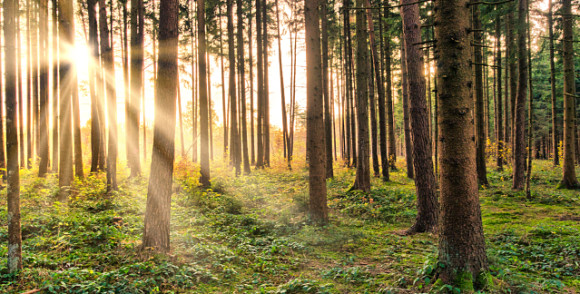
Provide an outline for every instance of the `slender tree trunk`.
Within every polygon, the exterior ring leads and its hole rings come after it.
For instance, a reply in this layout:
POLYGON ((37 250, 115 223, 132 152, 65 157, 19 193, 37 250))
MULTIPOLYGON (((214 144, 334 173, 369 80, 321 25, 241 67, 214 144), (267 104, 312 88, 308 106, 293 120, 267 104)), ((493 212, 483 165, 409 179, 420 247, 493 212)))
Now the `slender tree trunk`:
POLYGON ((99 71, 99 67, 98 30, 98 26, 96 16, 96 10, 97 0, 88 0, 87 3, 89 30, 88 44, 89 48, 89 53, 93 60, 89 64, 89 86, 91 102, 91 173, 98 171, 99 157, 101 138, 101 123, 98 114, 98 102, 97 91, 98 84, 96 79, 99 71))
MULTIPOLYGON (((502 73, 501 66, 502 68, 501 57, 501 20, 498 14, 495 19, 495 28, 496 50, 495 62, 496 66, 495 70, 496 70, 495 76, 496 80, 496 90, 497 100, 496 104, 495 113, 497 125, 497 153, 496 162, 498 170, 503 170, 504 154, 504 140, 503 133, 504 135, 503 124, 504 120, 502 116, 503 112, 502 107, 503 102, 502 97, 502 73)), ((506 95, 506 100, 508 98, 506 95)))
POLYGON ((4 52, 6 82, 4 86, 6 113, 6 140, 7 162, 7 182, 6 199, 8 216, 8 272, 15 274, 22 270, 22 243, 20 217, 20 190, 19 169, 18 154, 19 150, 18 143, 17 116, 17 68, 16 33, 18 22, 18 17, 19 3, 15 0, 7 0, 3 2, 3 11, 4 21, 3 26, 5 47, 4 52))
MULTIPOLYGON (((27 13, 26 17, 27 37, 26 64, 27 64, 25 72, 27 93, 26 98, 24 96, 22 84, 22 75, 23 71, 22 62, 22 58, 18 58, 17 63, 17 80, 18 95, 17 108, 17 115, 19 134, 20 167, 29 169, 28 162, 31 162, 32 158, 32 133, 33 129, 32 110, 32 99, 34 72, 34 66, 32 60, 32 35, 33 25, 31 25, 31 19, 33 19, 31 12, 33 4, 30 0, 26 0, 26 5, 27 13), (26 101, 26 126, 27 142, 30 147, 29 153, 25 151, 24 131, 25 119, 23 115, 24 111, 24 98, 26 101)), ((24 51, 22 47, 20 24, 17 25, 17 39, 18 51, 17 56, 21 56, 24 51)))
POLYGON ((234 39, 235 41, 233 18, 234 11, 233 8, 233 0, 227 0, 227 20, 228 42, 228 49, 229 69, 230 69, 229 78, 230 114, 230 128, 231 150, 231 159, 238 176, 241 172, 241 165, 240 138, 238 126, 238 120, 236 82, 236 71, 235 50, 234 39))
MULTIPOLYGON (((388 157, 389 163, 391 170, 396 170, 396 149, 395 126, 393 108, 392 86, 392 82, 391 59, 391 42, 389 37, 386 37, 385 42, 385 48, 384 57, 385 61, 386 81, 386 102, 387 114, 388 148, 388 157)), ((383 17, 388 17, 389 11, 385 5, 384 12, 385 16, 383 17)), ((388 22, 385 22, 385 31, 389 32, 388 22)))
POLYGON ((267 0, 263 0, 262 11, 263 40, 262 38, 263 46, 263 54, 262 56, 264 60, 263 62, 264 72, 263 78, 264 84, 263 97, 264 104, 263 113, 263 120, 264 152, 264 162, 265 166, 270 167, 270 128, 269 93, 269 60, 268 62, 269 54, 268 38, 267 13, 268 9, 267 4, 267 0))
POLYGON ((516 53, 517 45, 515 41, 514 30, 514 15, 513 10, 516 10, 514 5, 513 8, 507 15, 507 38, 506 47, 509 51, 507 56, 508 60, 505 64, 509 66, 509 82, 510 104, 510 118, 509 135, 504 138, 509 138, 509 142, 511 142, 512 156, 513 158, 515 155, 515 117, 516 101, 518 82, 518 66, 516 53))
POLYGON ((560 186, 564 188, 574 188, 578 186, 578 181, 576 177, 575 166, 575 146, 577 142, 575 140, 575 118, 576 114, 575 107, 576 89, 575 80, 573 36, 573 31, 574 21, 571 9, 571 0, 562 0, 563 52, 564 86, 563 88, 564 96, 564 120, 563 153, 564 157, 563 162, 563 174, 560 186))
POLYGON ((409 229, 409 233, 434 231, 437 225, 439 209, 439 205, 435 191, 435 177, 433 171, 431 140, 429 132, 429 115, 427 110, 425 77, 424 76, 423 54, 417 44, 421 44, 420 17, 418 4, 411 4, 414 0, 401 0, 401 4, 406 4, 401 9, 405 42, 405 47, 409 94, 409 109, 413 142, 413 164, 415 168, 415 181, 417 193, 417 216, 415 224, 409 229))
POLYGON ((127 142, 130 142, 130 149, 129 153, 131 172, 130 177, 138 177, 141 173, 141 165, 139 157, 139 132, 141 104, 143 85, 144 43, 144 5, 143 0, 131 0, 131 32, 130 71, 130 83, 129 118, 129 122, 127 130, 127 142))
POLYGON ((210 168, 209 145, 209 113, 207 76, 206 51, 205 11, 205 0, 197 0, 197 16, 198 20, 197 24, 198 36, 198 65, 199 79, 200 123, 200 131, 201 155, 200 159, 201 167, 201 174, 200 183, 205 187, 210 187, 210 168))
POLYGON ((378 156, 378 145, 377 122, 376 110, 375 93, 375 86, 374 75, 372 74, 374 70, 372 59, 372 50, 367 62, 367 66, 369 74, 368 79, 369 99, 368 104, 369 108, 370 120, 370 133, 371 139, 370 139, 372 163, 373 175, 375 177, 380 177, 380 166, 378 156))
POLYGON ((435 12, 437 49, 435 57, 437 62, 440 117, 438 121, 441 132, 439 140, 441 145, 440 154, 441 223, 439 235, 439 259, 445 266, 441 267, 439 277, 443 283, 461 287, 461 292, 482 285, 470 283, 466 286, 466 281, 478 281, 487 269, 487 262, 478 192, 475 152, 473 117, 473 103, 470 86, 471 81, 470 52, 471 48, 470 44, 471 40, 465 27, 469 27, 469 15, 470 9, 466 0, 442 0, 437 3, 438 8, 435 12), (470 274, 470 279, 464 278, 463 273, 470 274))
MULTIPOLYGON (((74 85, 74 70, 71 61, 63 58, 59 63, 59 108, 60 112, 59 121, 59 132, 60 136, 59 141, 60 152, 59 157, 59 186, 61 189, 58 200, 64 202, 68 200, 70 187, 73 179, 73 148, 71 118, 72 111, 71 107, 72 93, 74 85)), ((74 26, 73 9, 72 0, 58 1, 58 28, 60 37, 59 50, 64 56, 71 53, 74 42, 74 26)))
POLYGON ((305 1, 305 29, 307 85, 307 146, 309 170, 310 215, 313 220, 320 223, 325 223, 328 219, 328 211, 326 197, 327 191, 326 187, 325 166, 326 159, 325 150, 325 140, 323 123, 323 100, 322 83, 320 31, 319 24, 320 20, 319 11, 320 0, 305 1))
MULTIPOLYGON (((288 130, 287 116, 288 117, 286 109, 286 101, 284 81, 283 71, 282 54, 281 40, 280 25, 280 21, 278 0, 275 1, 276 10, 277 32, 278 49, 279 53, 278 55, 279 67, 280 80, 281 98, 281 104, 283 128, 283 134, 284 156, 286 159, 289 153, 288 130)), ((323 32, 324 30, 324 21, 323 23, 323 32)))
POLYGON ((559 132, 558 127, 556 97, 556 89, 554 55, 554 45, 553 20, 552 13, 553 7, 552 0, 549 0, 548 7, 549 5, 548 18, 549 44, 550 56, 550 72, 551 94, 551 104, 552 136, 552 146, 553 162, 554 166, 559 165, 559 152, 558 150, 559 140, 558 136, 559 132))
POLYGON ((407 67, 405 47, 404 40, 401 44, 401 58, 402 80, 402 91, 404 124, 405 146, 405 151, 407 171, 407 177, 413 180, 414 176, 413 153, 413 143, 412 139, 411 130, 409 104, 408 81, 407 67))
POLYGON ((257 138, 257 149, 256 168, 264 168, 264 140, 263 136, 264 128, 263 108, 264 108, 263 102, 264 88, 264 76, 262 36, 262 14, 261 12, 262 0, 256 0, 256 13, 257 49, 257 130, 256 134, 257 138))
POLYGON ((39 36, 40 40, 39 61, 40 67, 39 90, 40 121, 39 126, 40 137, 39 146, 40 144, 39 153, 40 159, 38 177, 44 177, 48 171, 49 157, 49 140, 48 128, 49 124, 48 120, 49 82, 48 77, 49 79, 48 40, 48 0, 39 0, 39 36))
POLYGON ((528 87, 528 70, 526 33, 527 27, 526 18, 527 4, 527 0, 519 0, 518 13, 518 35, 518 71, 519 73, 515 111, 514 146, 513 183, 512 188, 516 190, 520 190, 524 188, 526 155, 525 124, 525 106, 528 87))
MULTIPOLYGON (((529 49, 527 52, 527 58, 529 66, 528 69, 528 84, 529 88, 528 115, 528 145, 527 143, 528 148, 527 152, 526 185, 525 183, 526 197, 531 200, 531 185, 532 163, 532 152, 533 130, 533 79, 532 70, 531 47, 531 36, 529 28, 527 31, 527 44, 529 49)), ((528 2, 527 11, 526 13, 527 23, 529 27, 530 21, 529 11, 530 7, 530 3, 528 2)))
POLYGON ((52 172, 57 174, 59 167, 59 99, 60 95, 59 91, 60 87, 59 84, 60 80, 60 66, 59 45, 58 8, 59 8, 57 0, 52 0, 52 62, 53 66, 52 79, 52 120, 52 147, 53 145, 52 154, 52 172))
MULTIPOLYGON (((352 189, 357 189, 366 192, 370 191, 370 176, 369 129, 368 100, 369 93, 367 80, 369 75, 368 62, 368 50, 367 43, 368 37, 366 29, 366 18, 364 10, 360 9, 356 11, 356 32, 357 40, 356 63, 356 68, 357 96, 356 100, 358 129, 358 154, 355 182, 352 189)), ((356 0, 357 7, 363 7, 363 0, 356 0)))
POLYGON ((38 9, 35 8, 38 1, 33 1, 34 3, 32 13, 32 24, 31 29, 33 33, 31 40, 31 46, 30 50, 32 54, 31 63, 30 67, 32 79, 31 78, 32 85, 29 89, 32 95, 28 96, 33 100, 28 99, 28 103, 31 114, 29 117, 31 129, 32 128, 27 145, 28 150, 27 155, 26 165, 29 170, 32 166, 32 164, 35 160, 34 151, 38 156, 39 152, 39 109, 39 76, 38 57, 39 53, 38 48, 38 44, 39 38, 37 34, 39 28, 38 25, 38 9))
MULTIPOLYGON (((240 158, 243 162, 244 173, 248 175, 251 171, 248 151, 247 128, 246 103, 245 88, 245 69, 244 46, 243 29, 244 25, 243 20, 243 11, 242 0, 237 0, 237 29, 238 69, 240 84, 240 95, 241 117, 241 130, 242 158, 240 158)), ((284 93, 284 87, 282 86, 282 93, 284 93)))
POLYGON ((74 149, 74 166, 75 176, 80 179, 84 178, 82 152, 81 124, 80 119, 79 95, 78 90, 78 80, 76 68, 73 68, 72 71, 73 79, 72 83, 72 87, 73 92, 72 97, 73 133, 73 137, 74 143, 73 147, 74 149))
MULTIPOLYGON (((387 126, 390 122, 386 120, 385 95, 384 84, 382 78, 380 64, 380 57, 378 53, 375 37, 374 26, 372 18, 372 11, 366 10, 369 30, 370 42, 372 58, 374 66, 375 80, 376 80, 378 97, 379 126, 380 144, 380 152, 383 181, 389 181, 389 158, 387 154, 387 126)), ((370 7, 370 0, 365 0, 366 7, 370 7)), ((390 67, 390 57, 388 61, 390 67)))
POLYGON ((218 4, 218 17, 217 19, 219 31, 219 42, 220 46, 219 50, 220 54, 220 65, 222 96, 222 106, 223 128, 223 142, 224 140, 223 149, 223 158, 225 159, 227 158, 228 148, 229 143, 228 140, 228 129, 227 116, 228 116, 226 100, 226 92, 224 62, 223 42, 222 23, 221 18, 222 14, 221 9, 221 4, 218 4))
MULTIPOLYGON (((487 176, 485 149, 486 145, 485 131, 484 110, 483 83, 483 60, 482 51, 483 35, 481 27, 480 12, 480 8, 478 4, 470 6, 473 10, 474 38, 474 46, 473 48, 475 64, 475 93, 476 137, 476 159, 478 179, 479 185, 488 185, 487 176)), ((472 0, 473 4, 476 0, 472 0)), ((498 102, 500 101, 498 96, 498 102)))
MULTIPOLYGON (((250 141, 251 165, 255 165, 256 159, 255 152, 255 148, 254 137, 255 139, 254 130, 254 64, 253 60, 252 31, 252 13, 249 13, 248 18, 248 23, 249 27, 248 32, 248 38, 249 60, 250 87, 250 141)), ((251 1, 249 1, 248 4, 250 6, 249 10, 251 11, 251 1)))
POLYGON ((328 22, 327 1, 320 1, 321 31, 322 40, 321 38, 322 55, 322 81, 324 101, 324 129, 326 148, 326 178, 333 178, 334 176, 333 172, 332 143, 332 122, 330 112, 331 105, 330 104, 328 76, 329 72, 328 67, 329 67, 328 62, 329 57, 328 50, 328 22))

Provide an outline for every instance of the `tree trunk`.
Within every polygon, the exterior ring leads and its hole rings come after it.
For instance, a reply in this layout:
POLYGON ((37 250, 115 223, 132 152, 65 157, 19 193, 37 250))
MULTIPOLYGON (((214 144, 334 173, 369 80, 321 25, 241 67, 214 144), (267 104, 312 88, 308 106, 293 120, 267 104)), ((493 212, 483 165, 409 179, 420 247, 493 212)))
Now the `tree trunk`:
MULTIPOLYGON (((197 24, 198 36, 198 62, 199 84, 200 125, 200 134, 201 154, 200 158, 201 170, 201 174, 200 183, 205 187, 210 187, 210 168, 209 145, 209 115, 208 93, 206 54, 206 42, 205 19, 205 0, 197 0, 197 16, 198 20, 197 24)), ((230 15, 230 11, 228 9, 228 15, 230 15)))
POLYGON ((81 127, 80 116, 79 97, 78 88, 78 80, 76 68, 73 68, 72 73, 73 77, 72 88, 73 91, 72 98, 73 138, 74 142, 73 146, 74 150, 74 168, 75 176, 80 179, 84 178, 83 166, 82 151, 81 127))
MULTIPOLYGON (((243 162, 244 174, 250 174, 251 171, 248 151, 247 128, 246 110, 245 83, 245 71, 244 44, 243 29, 244 25, 242 12, 243 12, 242 0, 237 0, 237 26, 238 66, 238 70, 240 82, 241 128, 241 135, 242 153, 240 158, 243 162)), ((283 93, 285 88, 281 87, 283 93)))
POLYGON ((236 175, 241 174, 241 161, 240 146, 241 148, 238 126, 237 96, 236 83, 236 68, 234 40, 235 40, 233 18, 233 0, 227 0, 227 21, 228 43, 228 51, 229 67, 230 71, 229 76, 229 86, 230 108, 230 120, 231 160, 235 168, 236 175))
POLYGON ((578 186, 578 181, 576 177, 575 166, 575 146, 577 142, 575 140, 575 115, 576 117, 575 104, 576 92, 575 79, 573 37, 573 31, 574 21, 571 9, 571 0, 562 0, 563 50, 564 90, 564 120, 563 153, 564 157, 563 162, 563 175, 560 184, 561 187, 570 189, 578 186))
POLYGON ((52 120, 53 118, 52 125, 52 172, 57 174, 59 167, 59 121, 58 117, 59 109, 59 101, 58 97, 60 97, 59 88, 60 75, 59 70, 60 70, 59 45, 58 22, 58 10, 59 6, 56 0, 52 0, 52 65, 53 69, 52 76, 52 120))
POLYGON ((413 153, 413 144, 411 132, 410 115, 409 106, 410 108, 409 102, 407 65, 407 61, 404 43, 404 40, 401 44, 401 59, 402 81, 401 85, 402 89, 403 108, 404 124, 405 146, 405 151, 407 171, 407 177, 413 180, 414 176, 413 153))
MULTIPOLYGON (((176 108, 178 41, 178 14, 179 10, 178 1, 174 0, 161 0, 159 27, 159 48, 158 71, 156 84, 155 105, 154 139, 151 167, 151 175, 149 179, 147 202, 144 224, 143 249, 151 248, 156 251, 169 252, 170 248, 170 219, 173 169, 174 158, 175 115, 176 108)), ((203 0, 198 0, 198 4, 203 8, 203 0)))
MULTIPOLYGON (((473 10, 474 40, 474 46, 473 48, 475 64, 475 99, 476 103, 475 108, 476 120, 476 158, 478 181, 479 185, 488 185, 487 177, 485 149, 486 145, 485 131, 484 110, 483 83, 483 60, 482 51, 483 35, 481 27, 480 13, 480 9, 478 4, 470 6, 473 10)), ((476 0, 472 0, 473 4, 476 0)))
MULTIPOLYGON (((355 182, 352 189, 357 189, 366 192, 370 192, 370 176, 369 129, 368 100, 369 93, 367 80, 369 75, 368 62, 368 50, 367 43, 368 37, 366 29, 366 18, 364 10, 360 9, 356 11, 356 34, 357 40, 356 63, 356 79, 357 85, 356 89, 357 95, 356 99, 358 130, 358 154, 355 182)), ((356 0, 357 7, 363 7, 363 0, 356 0)))
POLYGON ((526 99, 528 88, 528 70, 526 33, 527 27, 526 18, 527 4, 527 0, 519 0, 518 5, 518 35, 517 33, 518 41, 518 83, 515 107, 514 149, 513 180, 512 188, 516 190, 524 189, 526 155, 525 124, 525 117, 526 99))
MULTIPOLYGON (((496 77, 496 90, 497 100, 496 104, 495 113, 497 125, 497 153, 496 162, 498 170, 503 170, 504 154, 504 133, 503 126, 504 118, 502 117, 503 113, 502 104, 503 104, 502 93, 502 73, 501 66, 502 68, 501 57, 501 19, 498 14, 495 19, 495 28, 496 50, 495 62, 496 68, 495 79, 496 77)), ((508 98, 506 95, 506 100, 508 98)))
POLYGON ((506 125, 507 134, 510 136, 505 136, 506 140, 507 141, 511 142, 512 156, 513 158, 515 155, 515 117, 516 101, 518 82, 518 77, 517 58, 516 53, 517 45, 515 41, 514 30, 514 13, 515 7, 507 15, 507 38, 506 47, 508 51, 506 64, 509 68, 509 77, 510 109, 510 114, 509 129, 506 125))
POLYGON ((328 22, 327 1, 320 1, 321 33, 322 38, 321 42, 322 52, 322 78, 324 102, 324 129, 326 148, 326 178, 333 178, 334 176, 333 172, 332 141, 332 132, 331 107, 329 93, 329 78, 328 61, 329 57, 328 48, 328 22))
POLYGON ((418 212, 415 224, 409 229, 410 233, 435 231, 437 225, 439 208, 437 197, 435 193, 435 177, 433 171, 431 140, 429 132, 429 117, 426 100, 426 84, 424 75, 423 54, 418 45, 421 41, 421 34, 419 8, 418 4, 409 5, 414 0, 402 0, 400 4, 406 4, 401 9, 405 42, 406 62, 407 66, 409 95, 409 107, 413 145, 413 164, 415 168, 415 181, 417 193, 417 208, 418 212))
MULTIPOLYGON (((249 13, 248 18, 248 23, 249 27, 248 32, 248 38, 249 60, 250 87, 250 155, 251 165, 255 165, 256 156, 255 155, 255 148, 254 137, 255 139, 254 130, 254 65, 253 58, 252 35, 252 13, 249 13)), ((250 6, 249 9, 251 12, 251 1, 249 1, 248 4, 250 6)))
POLYGON ((558 129, 556 91, 555 71, 554 56, 554 45, 553 20, 552 13, 553 7, 552 0, 549 0, 548 23, 549 38, 550 66, 550 73, 551 95, 551 109, 552 131, 552 146, 553 162, 554 166, 559 165, 559 153, 558 148, 559 142, 558 133, 559 133, 558 129))
POLYGON ((6 81, 4 86, 6 113, 6 140, 7 162, 7 182, 6 199, 8 216, 8 261, 7 265, 9 273, 15 274, 22 270, 22 243, 20 219, 20 190, 19 169, 18 154, 19 150, 18 141, 17 118, 17 70, 16 31, 18 23, 18 17, 19 3, 15 0, 7 0, 3 2, 3 11, 4 21, 3 25, 5 46, 4 48, 5 72, 5 77, 6 81))
POLYGON ((127 134, 127 140, 129 148, 128 158, 130 163, 131 172, 129 177, 138 177, 141 173, 141 165, 139 157, 139 131, 142 93, 143 87, 144 43, 144 5, 143 0, 131 0, 131 32, 130 67, 130 91, 129 112, 127 134))
POLYGON ((478 192, 476 167, 473 116, 473 102, 471 93, 470 38, 466 29, 469 25, 469 17, 470 9, 466 0, 441 0, 435 13, 435 32, 437 41, 435 55, 437 62, 439 101, 440 155, 441 223, 439 235, 439 261, 445 266, 440 268, 439 277, 442 283, 461 287, 462 292, 485 286, 470 282, 482 280, 487 269, 487 262, 478 192))
MULTIPOLYGON (((59 186, 61 189, 58 199, 61 202, 68 201, 69 191, 73 178, 73 149, 71 121, 72 115, 71 105, 72 97, 72 87, 74 87, 74 70, 70 60, 62 58, 59 64, 59 108, 60 112, 59 119, 59 132, 60 136, 59 141, 60 152, 59 157, 59 186)), ((66 56, 72 53, 72 48, 71 44, 74 44, 74 27, 73 8, 72 1, 58 1, 58 14, 59 48, 59 52, 66 56)))
POLYGON ((264 140, 263 144, 264 152, 264 165, 268 167, 270 166, 270 128, 269 93, 269 64, 268 60, 269 54, 268 47, 268 38, 267 13, 268 9, 267 4, 267 0, 263 0, 262 7, 262 22, 263 36, 262 40, 263 44, 263 52, 262 56, 264 60, 263 63, 263 80, 264 84, 263 97, 264 104, 263 113, 263 132, 264 140))
POLYGON ((325 166, 326 158, 323 113, 323 100, 322 83, 320 31, 319 25, 320 21, 319 10, 320 0, 313 0, 309 1, 305 1, 304 11, 305 19, 305 32, 307 84, 307 153, 309 171, 310 216, 315 222, 325 223, 328 219, 328 212, 326 196, 327 191, 326 187, 325 166))
POLYGON ((39 0, 39 30, 40 52, 39 61, 40 65, 39 92, 39 113, 40 117, 39 130, 40 134, 39 149, 39 153, 40 159, 38 177, 44 177, 48 171, 49 159, 49 147, 48 120, 49 82, 48 77, 49 79, 48 38, 48 0, 39 0))
POLYGON ((261 8, 262 0, 256 0, 256 20, 257 42, 256 46, 257 48, 257 130, 256 134, 257 138, 257 149, 256 168, 264 168, 264 142, 263 134, 264 130, 263 121, 263 107, 264 71, 263 61, 262 30, 262 17, 261 8))

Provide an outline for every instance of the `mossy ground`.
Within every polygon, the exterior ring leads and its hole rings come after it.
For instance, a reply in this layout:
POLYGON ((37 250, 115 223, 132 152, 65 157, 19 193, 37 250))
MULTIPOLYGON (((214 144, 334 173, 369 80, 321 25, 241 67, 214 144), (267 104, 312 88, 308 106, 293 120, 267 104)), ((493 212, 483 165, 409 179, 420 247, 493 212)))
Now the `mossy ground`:
MULTIPOLYGON (((57 178, 37 179, 34 171, 22 171, 22 215, 24 270, 18 278, 6 274, 5 262, 0 262, 0 293, 15 293, 40 288, 46 293, 329 293, 409 293, 428 292, 435 278, 437 236, 430 234, 403 236, 399 234, 411 225, 416 213, 414 183, 405 177, 404 168, 391 174, 392 181, 384 184, 378 177, 372 180, 373 187, 371 193, 345 192, 354 180, 354 171, 336 165, 335 178, 328 181, 331 215, 329 224, 323 227, 311 225, 306 217, 307 197, 307 171, 303 162, 295 162, 293 171, 287 171, 282 158, 275 158, 272 168, 255 171, 249 176, 235 178, 230 169, 215 162, 211 190, 201 191, 197 184, 198 168, 181 161, 176 166, 175 193, 172 200, 172 253, 167 256, 142 254, 139 249, 146 200, 147 178, 127 179, 127 171, 120 167, 120 191, 105 197, 105 176, 93 176, 75 184, 69 205, 53 203, 57 191, 57 178)), ((535 161, 532 183, 532 201, 527 201, 524 193, 511 191, 511 169, 500 172, 489 169, 490 186, 480 189, 484 227, 491 274, 495 285, 486 293, 572 293, 580 291, 580 191, 556 190, 561 171, 546 161, 535 161)), ((0 203, 0 254, 6 257, 7 242, 5 197, 3 193, 0 203)))

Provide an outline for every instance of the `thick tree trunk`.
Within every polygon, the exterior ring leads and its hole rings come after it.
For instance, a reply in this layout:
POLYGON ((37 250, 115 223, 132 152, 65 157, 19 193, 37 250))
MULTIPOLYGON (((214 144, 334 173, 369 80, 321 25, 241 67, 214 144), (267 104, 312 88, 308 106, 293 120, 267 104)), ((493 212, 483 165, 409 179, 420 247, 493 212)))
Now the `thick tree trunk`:
MULTIPOLYGON (((368 36, 366 29, 366 18, 364 10, 360 9, 356 11, 356 32, 357 40, 356 63, 356 79, 357 85, 356 89, 357 95, 356 99, 358 130, 358 142, 357 146, 358 152, 356 175, 354 184, 352 188, 366 192, 370 191, 370 177, 369 128, 368 101, 369 92, 367 79, 369 75, 368 62, 368 48, 367 44, 368 36)), ((363 6, 363 0, 357 0, 356 4, 358 8, 363 6)))
POLYGON ((6 199, 8 216, 8 263, 7 261, 8 272, 15 274, 22 270, 22 243, 20 219, 20 187, 18 154, 19 150, 18 141, 17 118, 17 73, 16 28, 18 24, 18 17, 19 3, 15 0, 7 0, 3 2, 3 13, 4 21, 3 26, 5 46, 4 49, 5 71, 5 77, 6 81, 4 86, 6 113, 6 140, 7 162, 7 182, 6 199))
POLYGON ((524 189, 526 154, 525 125, 526 112, 525 112, 528 87, 528 75, 527 44, 526 40, 527 36, 527 24, 526 20, 527 0, 519 0, 518 5, 518 36, 518 83, 516 100, 515 105, 515 114, 514 143, 513 183, 512 188, 516 190, 524 189))
MULTIPOLYGON (((69 191, 73 178, 73 147, 71 122, 72 114, 71 104, 72 96, 72 87, 74 87, 74 70, 70 60, 62 58, 59 64, 59 132, 60 136, 59 141, 59 186, 61 189, 58 200, 62 202, 68 201, 69 191)), ((59 48, 59 52, 65 56, 72 53, 72 48, 71 44, 74 44, 74 27, 73 8, 72 1, 58 1, 58 14, 59 48)))
POLYGON ((419 6, 415 4, 410 5, 414 0, 402 0, 401 16, 403 20, 403 28, 404 32, 409 94, 409 107, 413 145, 413 164, 415 168, 415 179, 417 194, 417 208, 418 212, 415 224, 409 229, 410 233, 435 231, 437 225, 439 208, 437 197, 435 193, 435 177, 433 171, 432 153, 431 146, 426 98, 426 89, 424 73, 423 54, 418 45, 421 41, 419 6))
POLYGON ((473 103, 471 96, 470 38, 466 29, 469 25, 469 17, 470 9, 466 0, 441 0, 435 13, 437 49, 435 57, 437 61, 439 101, 439 117, 438 122, 441 133, 439 140, 441 145, 440 156, 441 174, 440 178, 441 200, 441 217, 439 237, 439 261, 446 266, 440 268, 439 277, 443 283, 462 287, 462 291, 484 286, 465 282, 481 280, 487 269, 487 262, 478 192, 475 153, 473 103), (469 274, 471 279, 464 278, 464 274, 469 274))
MULTIPOLYGON (((177 89, 178 27, 178 0, 161 0, 159 30, 159 49, 158 72, 156 84, 155 105, 154 139, 151 167, 151 174, 149 180, 147 202, 144 224, 143 248, 164 252, 170 252, 170 216, 174 155, 175 118, 177 89)), ((198 3, 204 1, 198 0, 198 3)))
MULTIPOLYGON (((483 84, 483 58, 482 53, 483 33, 481 29, 480 9, 478 4, 470 6, 473 10, 474 44, 473 48, 475 65, 475 99, 476 103, 475 108, 476 120, 476 159, 478 179, 479 185, 486 185, 488 184, 486 172, 486 155, 485 151, 486 143, 485 132, 484 109, 483 84)), ((472 0, 473 4, 476 0, 472 0)))
POLYGON ((576 90, 575 81, 573 35, 573 29, 574 21, 571 9, 571 0, 562 0, 563 34, 563 58, 564 80, 564 117, 563 156, 563 174, 560 186, 566 188, 574 188, 578 186, 578 181, 576 177, 575 166, 575 146, 577 142, 575 140, 575 118, 576 114, 575 107, 576 90))
POLYGON ((310 216, 315 222, 325 223, 328 219, 328 212, 326 196, 327 189, 326 188, 325 165, 326 158, 325 151, 325 143, 323 115, 323 104, 321 59, 320 30, 319 25, 320 21, 319 14, 319 10, 320 0, 305 1, 304 13, 305 15, 305 29, 307 85, 307 154, 309 169, 310 216))

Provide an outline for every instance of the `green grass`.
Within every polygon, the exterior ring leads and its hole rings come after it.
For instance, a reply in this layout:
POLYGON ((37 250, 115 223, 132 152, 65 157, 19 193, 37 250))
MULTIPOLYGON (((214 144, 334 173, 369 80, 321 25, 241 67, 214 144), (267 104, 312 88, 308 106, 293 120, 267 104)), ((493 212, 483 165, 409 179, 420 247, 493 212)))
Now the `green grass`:
MULTIPOLYGON (((22 171, 22 217, 24 270, 18 278, 6 273, 5 263, 0 263, 0 293, 16 293, 40 288, 46 293, 397 293, 429 292, 436 277, 437 236, 428 233, 401 237, 400 232, 410 227, 416 215, 414 182, 406 178, 403 168, 391 174, 392 182, 384 183, 379 179, 372 179, 373 189, 369 194, 345 192, 354 180, 354 171, 336 165, 335 178, 328 181, 328 199, 331 213, 329 224, 323 227, 314 226, 307 220, 307 172, 303 162, 295 162, 293 171, 288 171, 280 157, 276 159, 271 169, 253 171, 252 175, 236 178, 228 168, 216 162, 212 168, 212 189, 202 190, 198 187, 198 167, 181 162, 176 165, 175 193, 172 199, 172 252, 168 256, 143 254, 139 249, 146 200, 147 178, 127 180, 127 169, 120 168, 120 191, 106 196, 104 175, 94 176, 74 184, 72 201, 67 205, 52 202, 58 192, 56 178, 37 179, 34 171, 22 171)), ((535 161, 532 183, 532 200, 527 200, 523 192, 512 192, 510 170, 499 172, 489 169, 490 186, 480 189, 483 220, 493 285, 486 293, 571 293, 580 289, 580 192, 556 189, 560 173, 560 168, 553 168, 549 162, 535 161)), ((7 243, 5 195, 3 190, 0 214, 0 254, 6 257, 7 243)))

